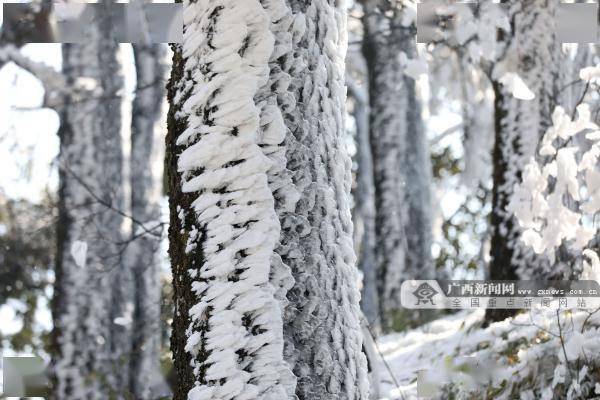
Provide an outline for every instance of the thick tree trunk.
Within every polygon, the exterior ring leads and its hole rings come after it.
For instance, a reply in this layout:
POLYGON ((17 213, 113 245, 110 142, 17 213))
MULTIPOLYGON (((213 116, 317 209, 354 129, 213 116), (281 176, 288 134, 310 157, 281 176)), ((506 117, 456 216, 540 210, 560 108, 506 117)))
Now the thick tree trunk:
MULTIPOLYGON (((400 313, 400 282, 407 279, 434 279, 435 275, 431 253, 432 236, 430 210, 431 162, 429 158, 421 113, 421 107, 417 98, 414 79, 404 75, 400 55, 403 51, 409 59, 416 57, 415 28, 413 24, 402 26, 402 7, 389 5, 375 1, 365 1, 363 53, 368 64, 370 108, 370 138, 373 155, 375 184, 377 260, 378 286, 380 295, 379 312, 383 328, 388 330, 400 313)), ((417 313, 411 313, 410 319, 418 318, 417 313)))
POLYGON ((351 162, 344 142, 344 109, 345 105, 344 60, 346 47, 345 14, 344 2, 298 1, 288 2, 293 13, 287 16, 285 24, 273 26, 279 41, 286 42, 286 30, 292 34, 289 50, 279 58, 272 57, 271 68, 273 73, 281 61, 283 71, 279 79, 284 82, 292 78, 289 87, 278 97, 286 126, 286 168, 291 174, 292 181, 289 187, 275 192, 282 229, 282 234, 277 251, 284 263, 291 268, 295 283, 288 293, 289 305, 286 310, 284 330, 286 345, 286 358, 298 379, 296 394, 301 399, 366 399, 368 382, 365 356, 362 352, 362 336, 359 317, 359 296, 352 239, 352 223, 349 203, 351 162))
POLYGON ((268 61, 273 49, 273 38, 269 30, 270 16, 257 0, 244 1, 222 0, 209 3, 184 3, 185 30, 183 47, 174 47, 174 63, 169 89, 170 110, 167 143, 167 163, 170 204, 169 250, 174 277, 175 315, 173 324, 172 347, 178 379, 174 399, 208 399, 291 398, 296 383, 283 357, 283 325, 282 305, 277 298, 274 249, 279 237, 280 228, 268 179, 272 161, 263 153, 262 146, 277 146, 283 139, 285 132, 276 108, 262 108, 256 96, 269 77, 268 61))
POLYGON ((116 210, 123 210, 121 129, 119 92, 122 88, 120 66, 117 60, 118 46, 111 34, 111 14, 105 9, 96 21, 89 25, 87 43, 80 45, 63 45, 63 71, 69 85, 87 81, 94 89, 84 97, 70 96, 61 112, 59 168, 59 214, 55 296, 53 302, 56 351, 53 361, 55 388, 54 397, 58 399, 105 399, 124 394, 128 383, 127 370, 122 370, 122 363, 128 354, 127 338, 129 327, 113 322, 124 315, 127 291, 120 282, 127 279, 120 267, 122 217, 116 210))
POLYGON ((141 399, 155 399, 170 394, 160 369, 161 330, 160 325, 161 292, 159 251, 161 234, 159 201, 161 181, 154 170, 157 157, 156 133, 165 93, 164 85, 165 71, 164 59, 166 48, 162 45, 138 44, 133 46, 137 81, 137 88, 132 110, 131 153, 130 165, 131 215, 136 222, 132 224, 131 241, 128 250, 127 267, 132 270, 134 278, 134 302, 132 352, 130 360, 130 388, 135 397, 141 399))
MULTIPOLYGON (((509 72, 517 73, 535 95, 533 100, 521 100, 513 97, 499 81, 493 81, 495 96, 495 143, 493 153, 493 204, 491 221, 492 225, 490 279, 525 279, 529 277, 551 278, 556 271, 550 271, 548 262, 544 257, 535 255, 533 251, 520 241, 521 230, 514 216, 505 210, 513 193, 514 185, 520 181, 524 166, 536 153, 538 142, 552 122, 551 115, 558 98, 559 56, 560 46, 555 39, 555 21, 556 3, 550 0, 535 0, 512 5, 510 11, 513 33, 507 40, 507 46, 503 59, 498 62, 506 68, 515 68, 509 72)), ((514 314, 514 310, 499 310, 487 309, 486 322, 501 320, 514 314)), ((502 78, 503 73, 496 71, 497 79, 502 78)))
POLYGON ((342 5, 277 0, 269 2, 222 0, 210 2, 185 4, 185 32, 183 46, 175 46, 174 65, 169 86, 170 111, 166 161, 170 202, 170 254, 173 269, 176 313, 173 324, 172 347, 179 379, 175 399, 237 399, 261 398, 266 399, 366 399, 367 374, 361 336, 349 206, 349 160, 343 145, 343 116, 344 106, 343 51, 345 47, 344 12, 342 5))

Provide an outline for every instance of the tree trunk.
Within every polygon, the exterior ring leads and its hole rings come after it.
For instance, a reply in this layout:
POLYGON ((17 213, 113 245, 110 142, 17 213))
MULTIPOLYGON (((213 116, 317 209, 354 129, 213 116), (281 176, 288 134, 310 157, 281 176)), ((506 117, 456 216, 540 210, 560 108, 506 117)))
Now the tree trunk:
POLYGON ((344 86, 343 62, 345 14, 342 5, 277 0, 269 2, 223 0, 186 5, 184 45, 174 47, 174 65, 169 86, 170 111, 166 163, 170 202, 169 250, 173 270, 176 313, 173 324, 172 347, 179 381, 174 399, 295 399, 366 399, 367 374, 361 336, 349 206, 349 160, 343 145, 344 86))
MULTIPOLYGON (((550 271, 548 262, 544 257, 535 255, 533 251, 520 241, 521 230, 514 216, 506 211, 516 183, 520 182, 522 172, 525 165, 535 155, 539 141, 552 122, 551 115, 558 98, 559 54, 560 46, 555 39, 555 19, 556 5, 551 0, 536 0, 512 5, 510 11, 513 33, 507 40, 507 47, 500 64, 516 70, 510 72, 517 73, 536 96, 531 100, 521 100, 513 97, 499 81, 503 74, 496 71, 496 80, 492 82, 495 94, 495 143, 493 153, 493 197, 491 222, 492 226, 490 273, 490 279, 526 279, 533 276, 550 279, 555 271, 550 271)), ((488 309, 486 313, 486 322, 498 321, 514 314, 514 310, 488 309)))
POLYGON ((271 69, 274 73, 281 61, 284 70, 275 79, 284 81, 291 79, 289 87, 277 96, 286 124, 286 170, 290 172, 292 181, 288 187, 275 192, 282 229, 278 252, 284 263, 291 268, 295 283, 288 293, 289 305, 286 309, 284 331, 286 346, 286 358, 298 379, 296 394, 301 399, 367 399, 368 380, 359 316, 359 296, 352 238, 353 229, 349 204, 351 163, 344 141, 345 129, 344 122, 345 106, 344 61, 346 47, 344 2, 308 2, 295 0, 288 2, 293 13, 286 18, 287 23, 274 26, 278 42, 288 42, 286 29, 292 33, 291 49, 280 57, 272 56, 271 69))
POLYGON ((134 277, 134 304, 132 350, 130 362, 130 388, 135 397, 141 399, 156 399, 170 394, 160 369, 161 332, 160 325, 161 292, 159 251, 162 228, 159 205, 161 181, 153 170, 157 159, 156 131, 160 116, 165 92, 164 86, 165 68, 164 62, 165 50, 164 45, 138 44, 133 46, 137 81, 137 89, 132 109, 131 154, 130 182, 131 190, 131 215, 136 222, 132 223, 131 242, 128 249, 127 267, 132 270, 134 277))
POLYGON ((63 45, 63 72, 70 86, 85 80, 95 87, 83 97, 73 92, 61 112, 59 168, 59 214, 55 296, 53 300, 54 338, 57 354, 53 354, 54 397, 58 399, 107 399, 127 392, 127 370, 121 368, 129 350, 127 344, 128 326, 114 323, 116 319, 124 316, 124 298, 128 294, 121 282, 127 279, 120 267, 122 251, 120 244, 123 218, 117 210, 123 210, 121 128, 119 92, 123 84, 117 59, 118 45, 111 34, 112 18, 108 9, 104 8, 98 19, 88 26, 89 37, 84 45, 63 45))
MULTIPOLYGON (((408 279, 434 279, 435 275, 431 253, 432 232, 430 210, 431 162, 429 158, 421 113, 421 106, 417 98, 415 81, 404 74, 400 56, 403 51, 409 59, 416 57, 415 28, 413 24, 403 27, 402 20, 403 7, 390 5, 384 2, 365 1, 363 24, 364 28, 363 51, 368 66, 370 107, 370 137, 374 166, 375 195, 378 286, 380 297, 380 318, 384 329, 391 329, 395 319, 401 318, 400 291, 401 281, 408 279)), ((411 311, 408 323, 418 323, 419 315, 411 311)))
POLYGON ((379 299, 377 289, 377 265, 375 256, 376 248, 375 225, 375 209, 373 163, 371 147, 369 139, 369 116, 368 93, 352 83, 349 87, 349 92, 354 100, 354 108, 353 113, 356 125, 356 161, 358 165, 354 197, 356 205, 356 217, 362 225, 362 234, 358 242, 360 246, 358 261, 358 268, 363 273, 361 296, 361 308, 370 328, 375 332, 380 332, 379 309, 379 299))
POLYGON ((169 252, 172 262, 175 303, 172 343, 175 366, 179 380, 174 399, 194 399, 291 398, 295 381, 283 358, 283 337, 282 306, 276 297, 276 287, 272 284, 274 249, 279 236, 280 228, 268 179, 268 171, 273 162, 261 151, 261 146, 276 145, 284 138, 283 126, 274 123, 271 130, 261 130, 261 118, 274 117, 261 108, 256 99, 260 87, 266 83, 269 75, 268 61, 273 48, 273 38, 269 30, 270 16, 257 0, 239 2, 231 1, 184 4, 185 32, 183 46, 174 46, 174 62, 169 88, 170 111, 166 155, 170 204, 169 252))

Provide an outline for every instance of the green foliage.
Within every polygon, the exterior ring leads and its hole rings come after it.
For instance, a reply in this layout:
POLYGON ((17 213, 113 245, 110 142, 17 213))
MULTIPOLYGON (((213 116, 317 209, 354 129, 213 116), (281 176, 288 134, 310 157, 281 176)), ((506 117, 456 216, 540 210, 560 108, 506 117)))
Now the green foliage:
POLYGON ((440 314, 444 312, 444 310, 427 309, 417 310, 400 308, 402 309, 391 310, 390 315, 391 326, 387 330, 391 332, 400 332, 416 328, 440 317, 440 314))
POLYGON ((432 151, 431 155, 433 178, 436 179, 440 179, 460 174, 462 171, 461 162, 460 158, 456 157, 453 153, 450 147, 446 147, 438 151, 432 151))
POLYGON ((48 332, 41 332, 35 325, 35 315, 40 303, 40 299, 44 298, 49 301, 48 297, 51 281, 55 246, 54 239, 53 209, 51 199, 47 198, 40 204, 34 204, 25 200, 17 200, 0 197, 0 305, 12 302, 21 306, 13 307, 16 313, 16 318, 22 322, 22 327, 20 331, 14 334, 0 337, 0 347, 6 339, 11 348, 16 351, 45 349, 48 343, 48 332))
POLYGON ((491 192, 486 188, 480 186, 476 191, 468 196, 452 216, 444 220, 441 227, 442 239, 438 244, 440 249, 435 261, 437 269, 462 267, 468 270, 475 270, 483 268, 481 251, 464 249, 466 244, 476 245, 481 247, 487 238, 488 219, 490 214, 489 206, 491 192))

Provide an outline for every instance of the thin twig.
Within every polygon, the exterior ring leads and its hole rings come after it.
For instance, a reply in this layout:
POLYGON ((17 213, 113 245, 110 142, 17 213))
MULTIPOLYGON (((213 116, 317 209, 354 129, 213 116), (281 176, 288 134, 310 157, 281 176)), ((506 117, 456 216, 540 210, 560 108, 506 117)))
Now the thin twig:
MULTIPOLYGON (((146 228, 145 224, 130 215, 115 207, 110 203, 97 196, 91 188, 79 177, 66 165, 62 166, 97 202, 106 207, 114 211, 118 214, 126 218, 130 219, 133 223, 137 225, 147 233, 154 236, 161 237, 150 229, 146 228)), ((161 225, 165 225, 162 222, 161 225)))
POLYGON ((583 334, 586 325, 593 315, 599 312, 600 311, 600 307, 590 313, 589 311, 587 316, 582 323, 581 332, 583 334))
POLYGON ((569 372, 569 375, 572 382, 573 380, 573 374, 570 367, 568 358, 567 357, 566 351, 562 329, 560 321, 560 309, 556 310, 557 321, 559 332, 559 338, 563 352, 563 353, 565 360, 565 364, 569 372))
POLYGON ((572 112, 571 116, 571 120, 573 120, 575 117, 575 113, 576 115, 577 108, 583 101, 590 87, 590 83, 588 80, 585 87, 579 100, 575 105, 572 112))
POLYGON ((373 340, 374 346, 382 361, 394 383, 402 399, 404 400, 405 398, 399 383, 393 373, 391 368, 385 359, 378 345, 374 335, 370 323, 364 316, 362 317, 366 324, 369 334, 373 340))

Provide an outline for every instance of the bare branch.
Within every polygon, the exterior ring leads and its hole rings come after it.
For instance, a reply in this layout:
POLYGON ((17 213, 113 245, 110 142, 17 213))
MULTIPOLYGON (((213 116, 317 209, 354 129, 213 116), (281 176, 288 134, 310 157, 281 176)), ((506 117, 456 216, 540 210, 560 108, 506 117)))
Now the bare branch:
POLYGON ((162 227, 165 223, 160 223, 156 226, 148 228, 145 223, 138 220, 132 216, 115 207, 108 201, 106 201, 95 194, 92 188, 71 170, 67 165, 61 166, 95 199, 98 203, 126 218, 131 220, 134 224, 138 225, 143 232, 153 236, 161 237, 163 233, 159 234, 155 231, 158 227, 162 227))
POLYGON ((27 71, 40 80, 46 89, 50 91, 58 89, 65 86, 65 81, 63 75, 58 71, 44 63, 34 61, 23 55, 18 48, 13 45, 8 45, 0 48, 0 62, 12 62, 19 67, 27 71))

